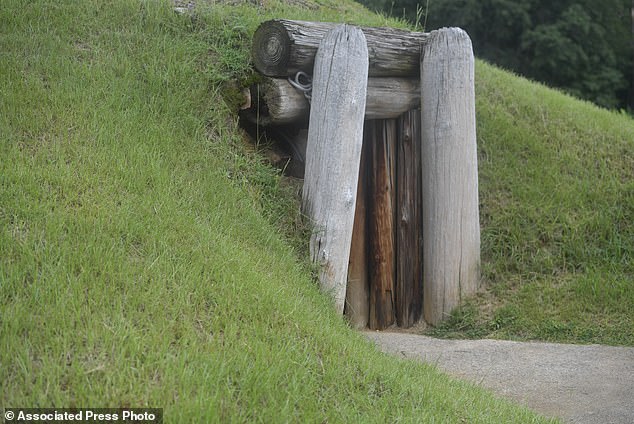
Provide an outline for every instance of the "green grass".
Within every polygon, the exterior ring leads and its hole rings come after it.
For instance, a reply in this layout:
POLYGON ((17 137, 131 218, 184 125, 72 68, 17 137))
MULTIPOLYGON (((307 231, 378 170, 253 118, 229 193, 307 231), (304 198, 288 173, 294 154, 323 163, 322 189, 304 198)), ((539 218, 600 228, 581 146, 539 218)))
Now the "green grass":
POLYGON ((175 15, 165 3, 146 1, 5 1, 0 4, 0 325, 0 407, 163 407, 168 422, 546 422, 532 413, 467 384, 449 379, 433 368, 383 355, 343 323, 311 279, 308 264, 298 260, 293 246, 271 221, 288 214, 288 206, 271 206, 283 197, 279 175, 245 147, 233 113, 223 104, 223 82, 248 75, 248 44, 257 22, 273 15, 311 19, 349 19, 368 24, 383 24, 384 18, 369 14, 353 3, 329 2, 320 10, 271 2, 269 6, 201 6, 196 18, 175 15))
POLYGON ((634 120, 627 115, 604 110, 479 62, 476 69, 476 87, 478 130, 483 269, 485 292, 465 302, 446 324, 428 333, 450 337, 492 337, 522 340, 531 339, 562 342, 634 345, 634 172, 634 120))

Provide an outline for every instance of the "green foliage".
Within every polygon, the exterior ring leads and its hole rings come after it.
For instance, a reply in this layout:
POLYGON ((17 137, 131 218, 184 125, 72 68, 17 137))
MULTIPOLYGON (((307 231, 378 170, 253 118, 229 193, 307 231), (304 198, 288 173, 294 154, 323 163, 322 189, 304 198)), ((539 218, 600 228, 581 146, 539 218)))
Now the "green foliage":
MULTIPOLYGON (((443 26, 456 26, 464 28, 472 38, 476 55, 506 69, 510 69, 554 87, 559 87, 578 97, 590 100, 601 106, 612 108, 624 108, 634 100, 627 96, 633 68, 631 44, 632 39, 630 10, 632 6, 629 0, 584 1, 572 0, 559 1, 531 0, 514 1, 510 0, 431 0, 425 17, 428 31, 443 26)), ((419 20, 420 2, 413 0, 361 0, 370 7, 390 11, 397 16, 403 16, 414 22, 419 20)))
POLYGON ((600 105, 613 108, 624 105, 622 94, 627 93, 629 67, 625 67, 616 59, 619 55, 627 57, 629 52, 627 44, 619 43, 612 45, 614 41, 627 34, 623 29, 628 27, 621 22, 609 22, 601 21, 580 4, 572 4, 562 12, 557 21, 538 25, 524 32, 520 45, 522 54, 531 60, 524 60, 520 69, 529 76, 557 87, 564 87, 572 94, 582 98, 590 99, 600 105))

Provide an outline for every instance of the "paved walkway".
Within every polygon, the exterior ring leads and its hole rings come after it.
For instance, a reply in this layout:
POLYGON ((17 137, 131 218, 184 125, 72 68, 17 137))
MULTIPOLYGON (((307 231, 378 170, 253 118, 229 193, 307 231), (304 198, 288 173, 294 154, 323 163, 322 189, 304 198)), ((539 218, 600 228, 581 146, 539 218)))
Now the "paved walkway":
POLYGON ((449 374, 475 382, 502 396, 510 398, 546 416, 562 418, 565 422, 584 424, 634 423, 634 348, 591 345, 572 345, 545 343, 486 340, 442 340, 414 334, 366 331, 364 335, 377 343, 382 351, 405 357, 433 363, 449 374))

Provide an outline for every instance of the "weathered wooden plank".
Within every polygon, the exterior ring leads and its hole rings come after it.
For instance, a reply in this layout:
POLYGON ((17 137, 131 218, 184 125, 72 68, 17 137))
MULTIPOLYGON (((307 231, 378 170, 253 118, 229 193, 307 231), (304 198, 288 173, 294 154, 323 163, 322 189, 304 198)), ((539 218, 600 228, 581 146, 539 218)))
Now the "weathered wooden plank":
POLYGON ((362 329, 367 327, 369 316, 369 288, 367 258, 366 221, 366 200, 367 172, 368 144, 364 143, 361 155, 356 206, 349 263, 345 313, 349 320, 351 326, 356 329, 362 329))
POLYGON ((396 138, 396 119, 367 121, 366 142, 370 144, 370 162, 368 196, 368 224, 370 304, 369 328, 378 330, 385 329, 394 322, 394 279, 395 275, 394 210, 395 193, 394 186, 394 181, 396 138))
POLYGON ((429 324, 436 324, 443 320, 459 302, 462 296, 475 292, 479 286, 480 244, 474 86, 474 61, 470 39, 464 31, 456 28, 445 28, 438 31, 433 31, 421 54, 421 90, 424 95, 421 102, 422 146, 423 232, 423 257, 424 317, 429 324))
MULTIPOLYGON (((267 76, 293 76, 299 71, 312 72, 314 57, 320 41, 328 31, 338 24, 332 23, 297 21, 280 19, 263 22, 255 32, 252 45, 252 56, 256 69, 267 76)), ((379 28, 363 27, 369 53, 369 76, 410 76, 415 77, 419 75, 420 47, 428 38, 428 33, 412 32, 390 28, 379 28)))
POLYGON ((363 120, 367 87, 368 51, 363 31, 351 26, 343 25, 335 28, 324 37, 316 55, 313 80, 312 108, 310 114, 302 208, 305 214, 313 223, 314 229, 310 242, 311 259, 320 266, 319 278, 322 289, 334 298, 337 312, 343 313, 346 292, 347 274, 355 210, 360 158, 363 138, 363 120))
POLYGON ((421 155, 420 134, 420 110, 411 110, 400 117, 397 125, 398 133, 396 169, 396 191, 397 195, 396 220, 396 257, 395 310, 396 320, 399 327, 408 328, 415 324, 421 317, 423 296, 422 289, 422 227, 421 155))
MULTIPOLYGON (((265 126, 272 125, 282 125, 308 119, 310 104, 304 95, 290 84, 287 79, 279 78, 264 77, 260 83, 251 87, 250 92, 251 101, 250 106, 243 114, 254 123, 265 126)), ((406 78, 385 78, 377 77, 368 79, 366 102, 365 119, 381 119, 394 118, 411 109, 420 107, 420 85, 418 79, 406 78)))

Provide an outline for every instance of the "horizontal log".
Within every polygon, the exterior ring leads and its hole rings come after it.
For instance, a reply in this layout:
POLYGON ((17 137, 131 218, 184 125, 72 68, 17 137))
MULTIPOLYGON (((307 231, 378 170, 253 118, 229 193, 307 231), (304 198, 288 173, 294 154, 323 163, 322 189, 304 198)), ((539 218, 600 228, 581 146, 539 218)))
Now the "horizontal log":
MULTIPOLYGON (((320 41, 326 33, 338 24, 332 23, 298 21, 280 19, 263 22, 254 33, 252 47, 252 57, 256 69, 265 75, 283 77, 295 75, 299 71, 312 73, 315 55, 320 41)), ((403 76, 418 77, 420 70, 420 55, 421 47, 428 38, 428 33, 414 32, 390 28, 361 27, 367 41, 369 55, 369 76, 403 76)))
POLYGON ((420 80, 411 78, 388 78, 377 77, 368 79, 368 93, 366 101, 366 106, 365 119, 389 119, 396 118, 407 111, 413 109, 418 109, 420 106, 420 80))
MULTIPOLYGON (((250 107, 243 112, 244 116, 254 123, 265 126, 274 125, 282 125, 308 119, 310 105, 304 94, 291 85, 287 79, 266 77, 260 83, 251 87, 250 94, 251 100, 250 107)), ((418 79, 402 78, 383 78, 377 77, 368 79, 365 115, 365 119, 382 119, 395 118, 409 110, 418 108, 420 104, 420 83, 418 79)))

